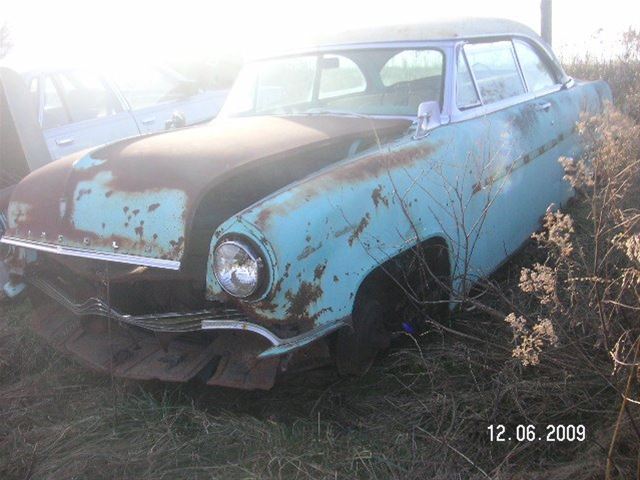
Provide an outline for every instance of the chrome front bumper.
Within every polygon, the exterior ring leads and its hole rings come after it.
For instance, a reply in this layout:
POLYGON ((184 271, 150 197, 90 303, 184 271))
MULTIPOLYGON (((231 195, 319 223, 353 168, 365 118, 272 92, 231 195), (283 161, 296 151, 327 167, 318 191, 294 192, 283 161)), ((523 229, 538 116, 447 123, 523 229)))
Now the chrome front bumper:
POLYGON ((26 282, 39 290, 61 306, 77 316, 98 316, 112 319, 123 324, 129 325, 155 332, 178 333, 218 330, 232 330, 250 332, 257 334, 269 341, 272 346, 260 354, 260 358, 271 357, 291 352, 309 344, 345 325, 341 322, 320 326, 296 336, 288 338, 281 338, 265 327, 249 321, 243 313, 231 308, 220 308, 182 313, 176 312, 152 314, 132 315, 122 313, 100 298, 92 297, 82 302, 77 302, 73 299, 60 287, 53 282, 43 277, 28 276, 26 282))

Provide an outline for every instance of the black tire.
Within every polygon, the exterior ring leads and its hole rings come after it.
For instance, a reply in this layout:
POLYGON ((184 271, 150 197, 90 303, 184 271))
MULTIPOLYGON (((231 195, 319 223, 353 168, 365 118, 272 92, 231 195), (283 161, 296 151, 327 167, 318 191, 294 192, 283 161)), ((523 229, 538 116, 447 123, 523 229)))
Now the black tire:
POLYGON ((421 334, 426 328, 427 324, 425 320, 444 322, 449 318, 449 287, 447 254, 445 249, 431 246, 429 251, 417 250, 409 258, 404 267, 402 282, 405 290, 400 296, 401 299, 397 307, 400 314, 402 324, 400 329, 412 333, 421 334))
POLYGON ((389 347, 390 339, 390 334, 385 326, 384 317, 384 310, 379 301, 366 294, 358 296, 362 297, 357 299, 352 316, 352 323, 350 327, 346 327, 337 332, 336 345, 336 364, 340 375, 363 375, 369 370, 379 352, 389 347))

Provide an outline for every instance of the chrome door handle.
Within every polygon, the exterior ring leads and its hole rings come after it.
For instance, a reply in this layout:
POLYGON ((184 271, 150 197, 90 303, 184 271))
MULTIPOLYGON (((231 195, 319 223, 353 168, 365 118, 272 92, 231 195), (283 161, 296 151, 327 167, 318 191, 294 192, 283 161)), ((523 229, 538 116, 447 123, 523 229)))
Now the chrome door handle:
POLYGON ((155 121, 155 117, 151 117, 144 119, 140 122, 144 125, 149 125, 154 123, 155 121))
POLYGON ((536 111, 548 111, 551 107, 551 103, 549 102, 545 102, 543 103, 538 103, 533 105, 533 109, 536 111))
POLYGON ((74 139, 72 138, 58 138, 60 139, 56 139, 55 141, 58 146, 64 146, 72 144, 74 141, 74 139))

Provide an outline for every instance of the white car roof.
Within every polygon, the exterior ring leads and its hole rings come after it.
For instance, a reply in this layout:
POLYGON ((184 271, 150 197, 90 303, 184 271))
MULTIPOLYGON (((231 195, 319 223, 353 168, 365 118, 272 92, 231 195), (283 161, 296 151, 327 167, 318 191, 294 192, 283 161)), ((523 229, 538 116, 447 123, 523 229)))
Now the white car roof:
POLYGON ((512 20, 497 18, 465 17, 458 17, 450 19, 409 24, 394 25, 374 27, 346 31, 312 39, 312 43, 318 46, 372 43, 423 41, 431 41, 506 35, 518 35, 530 37, 540 42, 542 41, 541 37, 533 30, 527 26, 512 20))

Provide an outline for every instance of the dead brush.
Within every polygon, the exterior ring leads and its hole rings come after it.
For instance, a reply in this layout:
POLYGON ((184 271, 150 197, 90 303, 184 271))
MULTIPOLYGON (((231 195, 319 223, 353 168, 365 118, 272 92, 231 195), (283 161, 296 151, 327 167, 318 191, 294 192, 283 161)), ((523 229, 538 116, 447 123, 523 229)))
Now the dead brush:
POLYGON ((618 54, 610 57, 595 56, 589 52, 585 54, 566 59, 562 62, 565 69, 569 75, 579 79, 591 80, 598 79, 606 79, 612 89, 616 107, 637 122, 640 122, 640 31, 634 28, 629 28, 622 36, 620 42, 620 49, 618 54))
MULTIPOLYGON (((637 455, 639 435, 636 404, 640 402, 637 395, 638 353, 640 346, 640 329, 638 323, 640 308, 640 211, 638 205, 640 178, 640 127, 616 109, 609 106, 601 116, 583 119, 578 128, 584 141, 585 154, 582 160, 562 159, 567 179, 577 191, 577 199, 567 212, 550 211, 545 215, 543 231, 532 236, 544 253, 544 261, 521 269, 519 289, 534 299, 536 305, 523 316, 512 313, 506 317, 514 336, 513 356, 521 360, 524 366, 537 364, 542 351, 556 344, 574 344, 585 352, 592 350, 607 353, 612 357, 615 377, 609 379, 622 398, 618 416, 611 431, 606 466, 606 479, 624 473, 615 461, 617 443, 629 443, 619 437, 624 434, 633 436, 637 455), (633 428, 621 428, 627 421, 633 428)), ((640 456, 636 469, 640 473, 640 456)))

